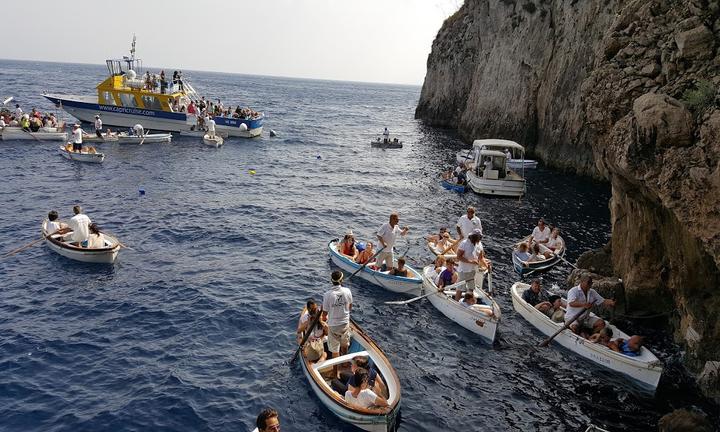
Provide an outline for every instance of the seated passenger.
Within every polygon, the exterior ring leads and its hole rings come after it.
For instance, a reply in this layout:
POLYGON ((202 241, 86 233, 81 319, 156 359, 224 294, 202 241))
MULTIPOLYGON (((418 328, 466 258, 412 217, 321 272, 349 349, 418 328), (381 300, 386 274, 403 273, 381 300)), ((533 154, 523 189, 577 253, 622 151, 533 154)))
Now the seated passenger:
POLYGON ((560 231, 558 228, 554 228, 551 233, 551 235, 546 245, 546 247, 551 250, 544 253, 544 257, 548 258, 552 257, 556 253, 561 252, 564 247, 564 240, 559 235, 560 231))
MULTIPOLYGON (((315 326, 303 347, 303 351, 308 361, 313 362, 324 361, 326 356, 323 339, 328 333, 328 326, 322 319, 318 319, 315 326)), ((306 304, 306 310, 301 317, 298 324, 297 331, 298 345, 302 342, 304 334, 312 323, 319 312, 317 305, 313 300, 308 300, 306 304)))
POLYGON ((596 343, 608 346, 613 335, 612 329, 608 327, 604 327, 600 332, 595 333, 588 338, 592 342, 596 343))
POLYGON ((355 243, 354 235, 351 229, 345 235, 343 239, 337 244, 337 251, 341 254, 355 261, 357 257, 358 253, 355 243))
POLYGON ((437 283, 438 291, 443 292, 446 287, 457 283, 459 276, 455 269, 455 258, 448 258, 446 261, 445 268, 439 275, 437 283))
POLYGON ((404 257, 399 257, 397 261, 397 267, 395 267, 391 270, 390 270, 389 274, 395 276, 408 277, 409 272, 408 271, 408 270, 405 266, 406 261, 404 257))
POLYGON ((361 251, 360 244, 356 245, 359 252, 355 260, 359 264, 368 264, 375 254, 373 242, 368 241, 364 246, 364 247, 361 251))
POLYGON ((355 372, 354 377, 356 383, 359 383, 359 387, 354 387, 353 390, 347 390, 345 394, 345 400, 348 404, 365 409, 375 406, 376 407, 389 407, 388 403, 386 399, 379 396, 367 387, 369 379, 368 373, 365 369, 359 368, 355 372))
POLYGON ((548 300, 546 293, 541 288, 539 279, 533 279, 528 289, 524 291, 521 297, 525 302, 534 307, 544 313, 551 305, 548 300))
POLYGON ((535 243, 533 246, 532 250, 532 254, 530 256, 527 261, 530 262, 536 262, 545 260, 545 256, 540 252, 540 248, 539 244, 535 243))
POLYGON ((355 356, 351 361, 350 366, 350 370, 344 370, 339 373, 339 378, 331 381, 331 387, 340 394, 343 395, 349 390, 354 390, 359 386, 355 380, 354 375, 357 370, 361 368, 368 372, 368 388, 377 394, 383 396, 387 396, 388 392, 387 388, 382 378, 373 364, 371 367, 368 356, 355 356))
POLYGON ((614 341, 611 341, 607 346, 614 351, 619 352, 628 356, 635 357, 641 355, 641 350, 643 343, 643 337, 641 336, 635 335, 626 340, 619 338, 614 341))
POLYGON ((454 241, 450 236, 449 232, 445 232, 441 238, 435 243, 435 247, 438 251, 438 253, 443 253, 454 252, 458 245, 454 243, 454 241))
POLYGON ((548 302, 551 306, 548 308, 544 312, 553 322, 562 323, 564 322, 565 312, 563 308, 564 304, 562 298, 558 295, 551 295, 548 302))
POLYGON ((447 228, 442 226, 439 230, 438 234, 432 234, 427 236, 426 238, 427 242, 432 243, 436 243, 441 239, 442 239, 445 233, 447 233, 447 228))
POLYGON ((477 301, 473 293, 467 292, 466 292, 463 297, 460 301, 460 305, 461 304, 466 307, 470 307, 474 305, 476 305, 477 301))
POLYGON ((89 229, 88 244, 87 248, 105 248, 105 242, 104 235, 100 232, 98 227, 96 223, 91 223, 88 228, 89 229))
POLYGON ((432 269, 428 269, 426 273, 428 278, 433 281, 436 285, 439 283, 439 277, 441 273, 445 270, 446 262, 446 258, 440 254, 436 258, 432 269))
POLYGON ((46 225, 46 231, 48 235, 55 233, 61 230, 64 230, 69 226, 66 224, 58 221, 58 215, 57 211, 53 210, 48 213, 48 222, 46 225))
POLYGON ((530 257, 530 255, 528 252, 528 247, 527 243, 523 242, 519 246, 513 253, 519 260, 523 262, 524 265, 527 265, 527 262, 530 257))

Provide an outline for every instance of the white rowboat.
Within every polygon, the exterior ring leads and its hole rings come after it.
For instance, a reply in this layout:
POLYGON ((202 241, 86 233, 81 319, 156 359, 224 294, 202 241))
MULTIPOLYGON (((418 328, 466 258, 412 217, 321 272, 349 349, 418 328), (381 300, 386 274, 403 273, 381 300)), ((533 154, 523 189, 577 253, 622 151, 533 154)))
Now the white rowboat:
POLYGON ((66 237, 70 238, 72 231, 62 234, 53 234, 48 236, 46 229, 47 220, 44 220, 41 231, 48 248, 64 257, 78 261, 90 263, 103 263, 110 264, 114 262, 118 254, 121 247, 120 243, 115 237, 103 233, 105 244, 105 248, 84 248, 73 245, 63 239, 66 237))
POLYGON ((56 128, 42 128, 36 132, 29 132, 19 127, 12 127, 8 126, 3 128, 2 129, 2 140, 21 140, 44 141, 67 141, 69 135, 65 132, 58 132, 56 128))
POLYGON ((173 136, 169 133, 153 134, 146 134, 142 136, 133 135, 129 135, 125 132, 118 133, 118 143, 124 143, 131 144, 150 143, 171 142, 173 136))
POLYGON ((118 135, 114 133, 108 135, 107 133, 103 133, 101 138, 94 134, 83 135, 83 143, 88 142, 98 143, 111 142, 118 142, 118 135))
POLYGON ((222 137, 218 135, 215 135, 215 136, 211 138, 208 134, 203 135, 203 140, 204 144, 214 147, 218 148, 223 145, 224 141, 222 137))
POLYGON ((387 432, 395 430, 401 399, 401 390, 400 383, 397 373, 380 347, 351 319, 350 327, 351 341, 348 354, 316 363, 312 363, 307 360, 305 353, 301 351, 302 365, 303 371, 313 391, 323 405, 339 418, 363 430, 373 432, 387 432), (354 357, 360 355, 368 356, 387 387, 388 394, 378 395, 387 398, 389 407, 382 409, 366 409, 353 406, 344 401, 344 397, 331 388, 330 382, 321 373, 331 371, 333 366, 348 362, 354 357))
MULTIPOLYGON (((415 295, 419 294, 422 286, 422 277, 420 273, 408 265, 404 265, 408 270, 409 277, 393 276, 370 267, 373 263, 369 263, 356 275, 369 282, 380 286, 390 291, 411 295, 415 295)), ((341 254, 337 250, 338 239, 329 242, 328 247, 332 262, 342 270, 351 274, 358 270, 362 265, 341 254)))
POLYGON ((105 157, 103 153, 91 152, 84 150, 81 152, 76 152, 68 150, 66 147, 60 147, 59 150, 60 154, 66 159, 80 162, 95 163, 102 163, 105 157))
MULTIPOLYGON (((521 276, 528 276, 536 272, 548 270, 549 269, 558 263, 564 258, 566 251, 566 247, 563 239, 563 248, 559 251, 555 251, 552 256, 543 259, 539 261, 527 262, 527 265, 516 256, 515 252, 520 244, 525 243, 529 240, 529 236, 522 241, 514 245, 512 256, 513 266, 516 272, 521 276)), ((541 253, 552 252, 549 248, 542 244, 539 244, 541 253)), ((562 239, 559 235, 558 238, 562 239)))
MULTIPOLYGON (((477 300, 478 304, 468 308, 453 298, 455 293, 454 289, 445 289, 443 293, 438 292, 437 286, 430 275, 435 266, 430 265, 423 269, 423 289, 427 292, 437 292, 427 297, 434 307, 452 321, 490 341, 494 342, 501 315, 499 306, 482 288, 486 272, 480 272, 476 273, 474 294, 477 300)), ((456 288, 459 284, 462 290, 466 289, 463 281, 453 287, 456 288)))
MULTIPOLYGON (((571 351, 602 366, 631 377, 644 387, 649 388, 654 392, 659 382, 663 369, 662 363, 658 359, 649 349, 642 347, 640 356, 633 357, 614 351, 603 345, 592 342, 566 329, 555 337, 554 341, 571 351)), ((511 287, 511 292, 514 309, 536 328, 549 337, 563 328, 564 324, 555 322, 531 305, 522 300, 522 293, 529 288, 528 284, 517 282, 511 287)), ((622 338, 627 340, 629 336, 608 322, 606 325, 613 330, 613 338, 622 338)), ((590 314, 590 321, 599 319, 596 315, 590 314)))

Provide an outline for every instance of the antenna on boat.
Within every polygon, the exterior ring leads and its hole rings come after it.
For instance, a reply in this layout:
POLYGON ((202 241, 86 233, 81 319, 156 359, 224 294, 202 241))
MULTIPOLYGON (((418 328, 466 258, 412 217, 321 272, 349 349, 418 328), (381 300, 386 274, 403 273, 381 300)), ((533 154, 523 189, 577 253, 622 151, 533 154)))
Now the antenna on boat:
POLYGON ((131 60, 134 60, 135 58, 135 54, 136 36, 134 33, 133 36, 130 53, 131 55, 131 60))

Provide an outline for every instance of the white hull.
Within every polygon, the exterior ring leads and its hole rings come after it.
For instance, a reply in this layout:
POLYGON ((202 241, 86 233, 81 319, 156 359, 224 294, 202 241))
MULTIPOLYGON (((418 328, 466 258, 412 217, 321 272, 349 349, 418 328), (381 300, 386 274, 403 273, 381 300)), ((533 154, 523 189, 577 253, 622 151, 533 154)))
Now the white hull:
MULTIPOLYGON (((600 365, 633 378, 645 387, 655 390, 659 382, 663 369, 662 364, 651 351, 643 347, 640 356, 632 357, 613 351, 603 345, 591 342, 583 337, 577 335, 566 329, 553 339, 567 349, 600 365)), ((511 287, 511 292, 514 309, 536 328, 549 337, 562 328, 564 323, 556 323, 522 299, 522 293, 529 288, 528 284, 517 282, 511 287)), ((613 338, 629 339, 629 336, 609 323, 608 325, 613 331, 613 338)), ((594 314, 590 316, 597 318, 594 314)))
POLYGON ((148 134, 144 136, 129 135, 125 133, 120 133, 117 137, 117 142, 125 144, 140 144, 141 142, 144 144, 150 143, 154 143, 171 142, 173 136, 169 133, 155 134, 148 134))
MULTIPOLYGON (((507 167, 515 169, 533 169, 537 167, 538 163, 537 161, 528 159, 507 159, 507 167)), ((456 155, 456 160, 458 164, 465 163, 472 163, 474 166, 474 155, 471 150, 470 152, 466 150, 460 150, 456 155), (468 153, 470 154, 468 158, 468 153)))
MULTIPOLYGON (((49 249, 67 258, 74 260, 88 263, 109 264, 114 263, 121 247, 117 239, 109 235, 104 234, 107 247, 102 249, 79 248, 68 244, 59 239, 57 235, 47 237, 46 227, 47 219, 42 224, 41 234, 45 237, 45 243, 49 249)), ((65 236, 71 235, 66 232, 65 236)))
MULTIPOLYGON (((206 134, 208 132, 206 132, 202 130, 194 130, 192 131, 186 130, 178 132, 180 136, 197 137, 203 138, 206 134)), ((219 133, 216 130, 216 136, 220 136, 223 138, 228 138, 228 136, 227 132, 219 133)))
POLYGON ((521 178, 510 178, 510 175, 504 179, 487 179, 477 176, 473 171, 468 171, 467 174, 468 184, 473 191, 479 194, 512 197, 519 197, 525 194, 525 180, 521 178))
POLYGON ((103 134, 103 138, 98 137, 97 135, 93 134, 94 135, 83 136, 83 143, 98 143, 113 142, 117 142, 119 137, 115 134, 108 136, 107 134, 103 134))
POLYGON ((44 132, 40 131, 36 132, 28 132, 18 127, 6 127, 2 129, 2 140, 20 140, 43 141, 67 141, 68 137, 68 134, 64 132, 44 132))
MULTIPOLYGON (((420 293, 422 285, 422 277, 418 271, 406 265, 409 272, 414 277, 407 277, 391 276, 385 273, 370 269, 370 263, 361 270, 356 276, 376 285, 378 285, 390 291, 411 295, 416 295, 420 293)), ((336 248, 337 240, 332 240, 328 246, 332 262, 345 272, 351 274, 358 270, 361 266, 348 258, 338 253, 336 248)))
MULTIPOLYGON (((111 111, 102 111, 102 117, 104 124, 122 128, 130 128, 137 124, 141 124, 147 130, 159 130, 171 132, 178 132, 189 129, 195 122, 194 120, 182 121, 170 119, 148 117, 148 116, 115 113, 111 111)), ((74 107, 67 105, 63 105, 62 109, 83 122, 93 123, 99 110, 74 107)), ((244 131, 234 127, 226 127, 222 125, 216 125, 216 131, 226 133, 230 136, 234 136, 250 138, 260 136, 262 132, 262 127, 246 130, 244 131)), ((189 119, 194 117, 188 116, 189 119)))
POLYGON ((88 153, 84 151, 79 153, 75 152, 67 151, 64 147, 60 147, 59 151, 62 156, 67 159, 80 162, 93 163, 103 163, 105 156, 101 153, 88 153))
MULTIPOLYGON (((501 315, 500 309, 496 302, 482 289, 485 273, 478 273, 476 277, 476 286, 474 292, 475 296, 478 300, 478 304, 482 304, 485 311, 492 312, 492 315, 466 307, 461 304, 453 298, 454 291, 446 291, 442 293, 437 292, 437 287, 432 279, 426 275, 432 270, 433 265, 426 267, 423 271, 423 289, 427 292, 436 292, 438 293, 427 297, 436 309, 448 318, 466 329, 492 342, 494 342, 501 315)), ((464 292, 464 285, 462 289, 464 292)))
POLYGON ((309 363, 303 353, 301 356, 303 371, 314 393, 323 405, 340 419, 363 430, 371 432, 389 432, 395 430, 401 399, 400 382, 396 372, 383 352, 355 323, 351 321, 351 347, 356 346, 355 351, 335 359, 328 359, 320 363, 309 363), (387 413, 380 413, 358 408, 352 407, 344 401, 344 396, 336 392, 330 387, 321 374, 321 370, 327 370, 335 364, 349 361, 356 355, 365 355, 369 357, 385 383, 388 391, 387 399, 389 406, 387 413))
POLYGON ((223 145, 224 141, 222 137, 216 135, 214 138, 210 138, 209 134, 203 136, 203 141, 205 145, 211 146, 217 148, 223 145))

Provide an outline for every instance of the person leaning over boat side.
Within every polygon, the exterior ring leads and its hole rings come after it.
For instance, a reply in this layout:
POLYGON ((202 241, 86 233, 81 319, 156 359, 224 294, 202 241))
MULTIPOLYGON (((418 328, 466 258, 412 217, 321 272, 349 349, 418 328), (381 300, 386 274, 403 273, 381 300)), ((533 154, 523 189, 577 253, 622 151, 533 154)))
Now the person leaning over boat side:
MULTIPOLYGON (((573 319, 574 317, 595 305, 601 305, 611 307, 615 307, 615 301, 610 299, 605 299, 592 288, 593 280, 590 275, 584 274, 580 279, 580 283, 568 291, 567 298, 567 307, 565 317, 566 323, 573 319)), ((605 321, 599 317, 591 326, 589 319, 589 313, 582 317, 570 325, 570 329, 575 333, 583 336, 598 332, 605 327, 605 321)))
POLYGON ((59 216, 57 211, 51 210, 48 214, 48 221, 46 225, 46 231, 48 235, 52 234, 60 230, 68 227, 68 225, 62 222, 57 221, 59 216))
POLYGON ((137 124, 133 126, 133 131, 136 136, 140 136, 140 137, 144 136, 144 129, 142 125, 141 124, 137 124))
POLYGON ((394 264, 394 256, 393 249, 398 235, 405 236, 409 229, 407 226, 401 229, 398 225, 399 221, 399 215, 396 213, 392 213, 389 218, 389 222, 383 225, 377 233, 377 237, 383 249, 376 257, 376 266, 382 271, 393 268, 394 264))
POLYGON ((280 430, 279 416, 277 411, 271 408, 264 408, 258 416, 256 420, 256 425, 258 432, 279 432, 280 430))
POLYGON ((348 389, 345 393, 345 401, 350 405, 366 409, 373 407, 388 407, 389 405, 386 399, 378 395, 368 388, 369 382, 369 376, 367 370, 359 368, 355 371, 354 378, 356 383, 359 383, 359 387, 353 387, 353 390, 348 389))
POLYGON ((91 220, 87 215, 83 214, 80 206, 76 204, 73 208, 74 215, 69 222, 69 226, 72 230, 72 241, 77 242, 79 247, 87 247, 87 242, 89 235, 89 225, 91 224, 91 220))
MULTIPOLYGON (((303 348, 304 353, 309 362, 321 362, 325 360, 326 356, 324 348, 323 338, 328 334, 328 325, 322 320, 318 320, 303 348)), ((297 329, 298 345, 302 342, 303 335, 319 312, 316 303, 312 300, 308 300, 306 304, 306 311, 300 318, 297 329)))
POLYGON ((549 227, 545 225, 544 218, 539 218, 537 225, 533 230, 529 239, 528 240, 528 246, 532 245, 533 242, 537 243, 546 244, 550 240, 551 231, 549 227))
POLYGON ((89 248, 105 248, 105 240, 104 236, 100 231, 96 223, 92 223, 88 226, 89 232, 87 246, 89 248))
MULTIPOLYGON (((460 243, 457 253, 457 259, 459 263, 458 268, 458 280, 465 281, 466 292, 473 292, 475 287, 475 274, 479 266, 490 268, 491 264, 484 256, 484 250, 481 241, 482 235, 480 229, 476 229, 468 237, 460 243)), ((458 287, 455 297, 456 300, 460 300, 461 288, 458 287)))
POLYGON ((73 125, 73 130, 72 134, 73 138, 73 152, 81 152, 82 150, 82 136, 83 132, 79 124, 78 125, 77 123, 73 125))
MULTIPOLYGON (((350 313, 352 309, 353 298, 350 289, 346 288, 341 285, 344 275, 342 271, 336 270, 331 273, 332 288, 326 292, 323 297, 323 307, 322 318, 327 321, 328 329, 328 338, 327 340, 328 348, 331 353, 331 358, 337 357, 339 353, 345 354, 348 348, 350 340, 350 313)), ((333 366, 335 376, 337 376, 337 366, 333 366)))
POLYGON ((476 216, 476 211, 475 207, 469 206, 467 209, 467 213, 459 218, 456 225, 456 229, 461 239, 467 239, 469 235, 473 233, 475 230, 479 230, 481 235, 483 234, 482 225, 480 218, 476 216))

